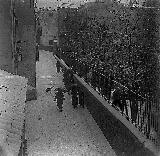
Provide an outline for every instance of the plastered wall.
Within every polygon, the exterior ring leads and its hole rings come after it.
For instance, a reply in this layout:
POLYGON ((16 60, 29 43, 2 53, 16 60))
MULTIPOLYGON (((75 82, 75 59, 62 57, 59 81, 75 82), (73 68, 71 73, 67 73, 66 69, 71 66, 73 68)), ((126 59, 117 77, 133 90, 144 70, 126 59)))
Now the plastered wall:
POLYGON ((28 85, 30 85, 32 89, 28 90, 27 91, 27 101, 34 100, 37 98, 36 95, 36 58, 35 60, 36 54, 36 44, 35 21, 34 10, 33 6, 30 5, 30 0, 26 0, 23 4, 19 1, 16 2, 16 13, 18 20, 18 25, 17 32, 16 36, 17 40, 21 40, 23 42, 22 45, 22 61, 18 63, 18 75, 28 78, 28 85))
POLYGON ((12 73, 12 18, 10 13, 11 5, 11 0, 0 0, 0 69, 2 69, 4 70, 12 73))

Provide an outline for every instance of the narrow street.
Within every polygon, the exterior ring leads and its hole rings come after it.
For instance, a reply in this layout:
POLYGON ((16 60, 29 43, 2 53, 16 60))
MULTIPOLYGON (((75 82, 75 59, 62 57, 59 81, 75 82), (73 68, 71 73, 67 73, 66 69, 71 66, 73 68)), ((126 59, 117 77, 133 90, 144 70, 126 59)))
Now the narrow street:
POLYGON ((71 102, 71 97, 68 93, 64 93, 65 98, 63 108, 63 112, 60 112, 57 110, 56 101, 54 101, 55 91, 56 88, 64 86, 62 79, 63 79, 62 72, 58 73, 56 71, 56 60, 51 52, 45 51, 40 51, 40 59, 37 63, 36 67, 37 95, 37 101, 31 101, 26 104, 26 130, 27 146, 27 150, 28 156, 83 156, 116 156, 116 155, 101 131, 92 117, 86 108, 85 109, 78 107, 78 109, 73 109, 71 102), (48 87, 52 87, 50 86, 54 85, 54 87, 50 93, 46 93, 45 90, 48 87))

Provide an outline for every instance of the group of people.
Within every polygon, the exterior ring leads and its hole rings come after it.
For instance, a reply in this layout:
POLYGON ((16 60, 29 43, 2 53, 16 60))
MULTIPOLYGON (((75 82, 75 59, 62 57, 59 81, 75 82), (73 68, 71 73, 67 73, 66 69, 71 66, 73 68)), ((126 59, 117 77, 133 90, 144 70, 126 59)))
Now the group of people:
POLYGON ((73 71, 71 69, 67 69, 69 70, 64 71, 64 79, 63 79, 65 86, 66 90, 72 97, 72 104, 73 108, 77 108, 79 104, 83 109, 84 107, 84 93, 83 88, 79 85, 78 84, 75 80, 73 75, 73 71))
MULTIPOLYGON (((88 80, 91 84, 91 85, 95 90, 98 86, 102 96, 103 96, 110 100, 112 104, 115 108, 119 108, 123 115, 125 109, 127 119, 128 117, 128 107, 126 101, 129 97, 133 97, 135 98, 130 99, 131 115, 132 121, 136 122, 137 115, 138 111, 138 106, 136 98, 132 95, 129 94, 131 94, 130 92, 123 89, 124 88, 114 86, 113 81, 113 76, 111 75, 107 78, 102 77, 102 81, 99 81, 102 83, 98 83, 96 77, 100 76, 101 75, 96 76, 92 70, 90 77, 87 76, 87 80, 89 77, 90 80, 88 80), (113 87, 115 89, 112 91, 113 87)), ((72 104, 73 108, 77 108, 78 106, 79 105, 84 108, 84 91, 82 87, 75 81, 73 74, 74 71, 72 69, 68 69, 68 70, 63 71, 63 80, 65 87, 65 89, 59 88, 57 90, 56 97, 55 97, 57 100, 57 105, 60 111, 62 111, 62 107, 64 98, 63 92, 67 92, 71 95, 72 99, 72 104)), ((56 64, 57 68, 57 72, 60 72, 61 66, 59 61, 58 60, 56 64)))
MULTIPOLYGON (((72 105, 74 109, 78 107, 78 105, 79 105, 84 108, 84 92, 83 88, 79 85, 78 85, 77 81, 75 81, 73 74, 74 74, 72 69, 68 69, 63 71, 63 80, 65 87, 65 89, 61 88, 57 88, 56 91, 57 91, 56 94, 55 99, 57 99, 57 106, 60 112, 62 112, 63 106, 62 107, 64 98, 65 100, 63 93, 66 92, 71 95, 72 99, 72 105)), ((111 92, 113 85, 113 78, 111 75, 110 79, 106 78, 106 79, 101 78, 103 79, 103 83, 100 85, 101 84, 97 83, 96 76, 94 76, 94 72, 92 70, 91 79, 92 80, 89 80, 94 89, 99 85, 102 95, 104 95, 112 102, 112 106, 116 106, 117 107, 121 110, 122 114, 124 113, 124 109, 126 110, 126 114, 128 117, 128 110, 127 106, 126 99, 127 94, 126 91, 121 91, 124 89, 118 87, 118 90, 116 87, 113 92, 112 90, 111 92)), ((57 61, 56 65, 57 69, 57 73, 59 73, 61 69, 61 65, 59 61, 57 61)), ((135 122, 137 115, 134 114, 137 114, 137 108, 135 113, 132 112, 132 117, 135 122)), ((136 106, 136 109, 138 105, 137 104, 133 107, 135 108, 136 106)), ((132 106, 134 103, 136 102, 132 102, 132 106)))
POLYGON ((128 107, 126 101, 127 100, 131 101, 130 102, 131 112, 131 117, 134 122, 136 122, 137 115, 138 111, 138 106, 136 98, 134 94, 130 91, 124 91, 124 88, 122 87, 116 87, 119 86, 114 83, 114 75, 106 71, 104 71, 106 76, 102 75, 101 72, 93 68, 89 68, 88 70, 82 66, 75 61, 73 65, 74 66, 78 65, 81 71, 81 73, 85 73, 84 75, 82 74, 82 75, 78 73, 79 76, 84 78, 86 77, 85 81, 90 84, 93 88, 94 90, 98 90, 101 95, 106 99, 110 101, 111 101, 113 107, 118 108, 123 115, 125 110, 125 112, 128 120, 128 107), (113 90, 114 88, 114 92, 113 90), (84 69, 84 72, 83 71, 84 69), (135 98, 132 98, 133 97, 135 98))
MULTIPOLYGON (((56 93, 54 100, 56 100, 57 104, 57 108, 61 113, 63 110, 63 101, 65 100, 64 93, 67 92, 68 92, 69 96, 70 94, 72 98, 72 105, 74 109, 79 107, 77 106, 80 105, 80 107, 84 108, 84 93, 83 88, 78 85, 75 80, 73 75, 73 71, 70 69, 67 70, 63 70, 63 79, 64 77, 63 82, 64 82, 65 88, 60 87, 55 89, 56 93)), ((57 73, 59 73, 61 68, 60 62, 58 60, 56 64, 57 69, 57 73)), ((50 90, 54 87, 52 86, 51 88, 48 88, 47 87, 46 92, 52 91, 50 90)))

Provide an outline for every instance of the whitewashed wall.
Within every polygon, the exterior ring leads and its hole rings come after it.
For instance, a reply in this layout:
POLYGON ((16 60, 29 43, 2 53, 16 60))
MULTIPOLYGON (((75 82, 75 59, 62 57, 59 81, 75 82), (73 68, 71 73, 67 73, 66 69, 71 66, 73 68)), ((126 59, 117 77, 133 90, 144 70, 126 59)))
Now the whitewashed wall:
MULTIPOLYGON (((0 147, 4 153, 8 156, 18 156, 18 154, 21 144, 21 138, 23 125, 25 116, 25 112, 24 111, 26 98, 27 84, 28 80, 26 78, 15 75, 12 75, 4 71, 0 70, 0 147)), ((0 149, 0 155, 2 154, 0 149)))

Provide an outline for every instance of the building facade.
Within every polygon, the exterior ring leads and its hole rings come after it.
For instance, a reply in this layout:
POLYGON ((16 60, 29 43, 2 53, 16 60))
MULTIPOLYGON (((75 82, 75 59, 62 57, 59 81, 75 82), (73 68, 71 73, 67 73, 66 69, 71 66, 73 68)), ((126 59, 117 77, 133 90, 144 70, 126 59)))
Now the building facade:
POLYGON ((40 22, 40 26, 41 24, 42 29, 41 44, 44 46, 52 46, 53 44, 54 39, 57 39, 58 34, 57 19, 57 11, 55 10, 43 10, 45 11, 41 11, 39 14, 40 22))

